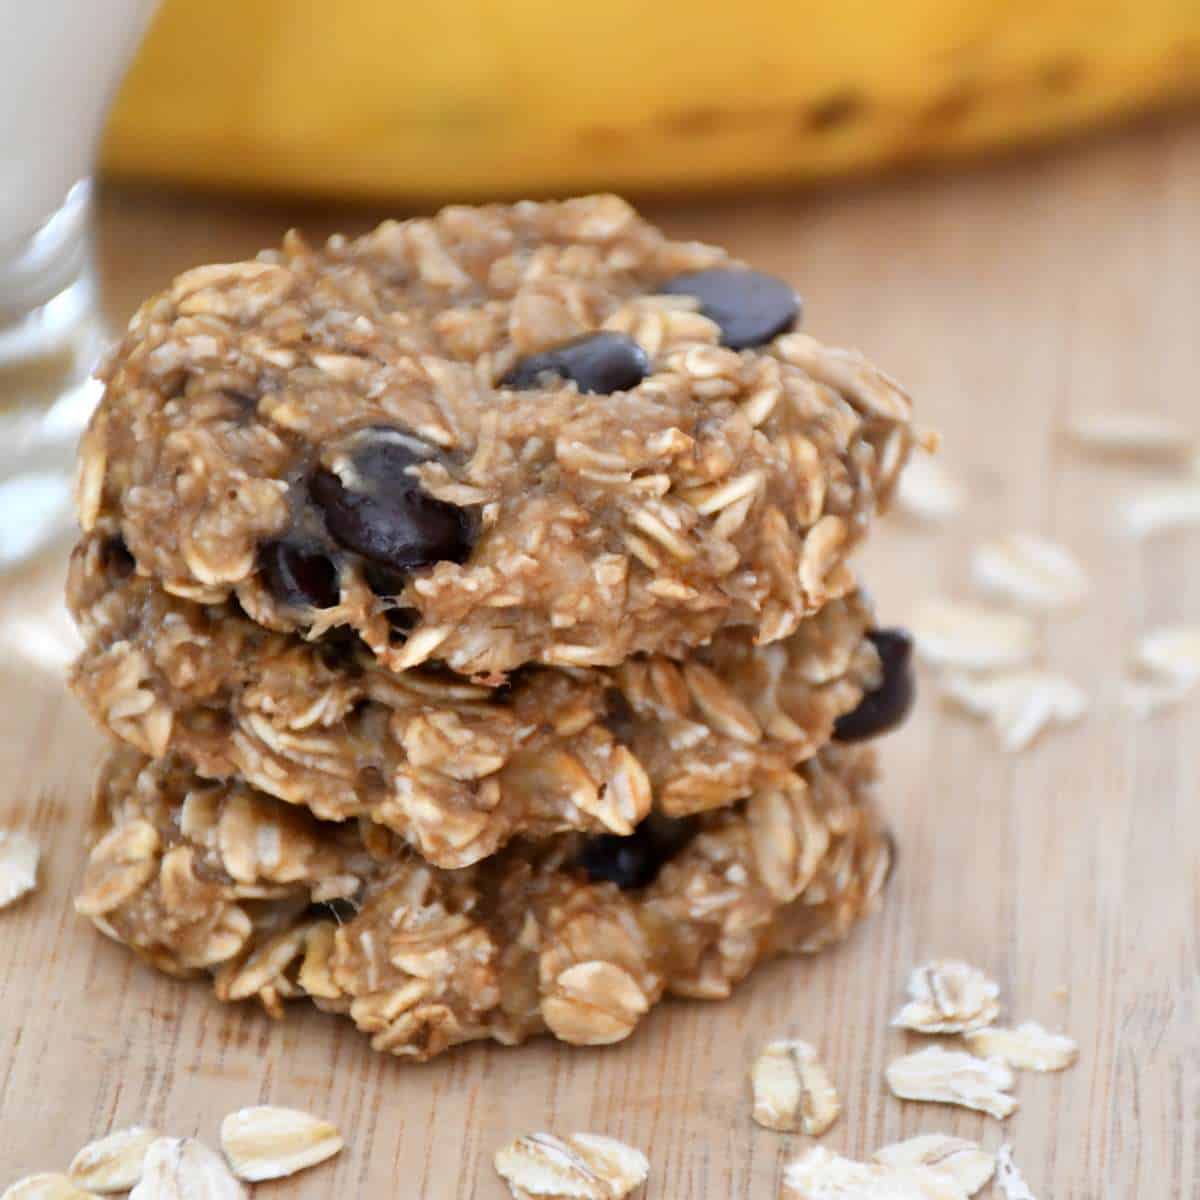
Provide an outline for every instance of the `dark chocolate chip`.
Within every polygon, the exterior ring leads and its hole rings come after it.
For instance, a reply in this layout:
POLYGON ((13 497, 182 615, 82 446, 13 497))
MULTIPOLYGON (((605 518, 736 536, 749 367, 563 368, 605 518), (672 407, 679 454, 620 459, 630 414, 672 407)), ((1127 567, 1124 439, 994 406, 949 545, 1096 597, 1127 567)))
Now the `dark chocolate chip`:
POLYGON ((401 572, 440 561, 463 562, 469 556, 474 540, 473 522, 467 511, 427 495, 407 469, 434 456, 432 451, 407 434, 392 430, 373 430, 352 453, 348 481, 329 470, 319 469, 309 481, 309 493, 322 512, 328 532, 339 543, 392 572, 401 572))
POLYGON ((694 296, 700 303, 701 312, 720 327, 722 345, 734 349, 746 349, 764 344, 796 326, 802 308, 800 298, 788 283, 775 277, 745 268, 713 268, 679 275, 659 287, 660 293, 694 296))
POLYGON ((281 539, 265 543, 259 550, 259 566, 267 587, 276 598, 289 605, 325 608, 336 606, 339 599, 338 575, 336 567, 322 551, 313 546, 281 539))
POLYGON ((101 562, 105 569, 120 577, 128 577, 136 569, 136 562, 123 538, 118 534, 106 540, 101 546, 100 551, 101 562))
POLYGON ((501 381, 501 386, 521 390, 537 387, 545 375, 556 376, 574 382, 582 393, 608 394, 631 390, 641 383, 649 371, 648 358, 639 344, 627 335, 613 332, 599 332, 580 336, 520 360, 501 381))
POLYGON ((668 818, 652 812, 629 836, 605 834, 588 839, 576 861, 593 882, 612 882, 623 890, 645 887, 654 881, 662 867, 686 845, 694 832, 693 821, 668 818))
POLYGON ((863 696, 856 709, 839 717, 835 724, 834 735, 838 741, 858 741, 881 735, 899 726, 911 710, 915 700, 915 676, 912 664, 913 638, 901 629, 872 630, 868 636, 875 646, 881 662, 882 680, 878 687, 863 696))
POLYGON ((403 592, 406 582, 406 576, 401 572, 373 563, 367 563, 364 570, 364 578, 370 588, 377 596, 387 599, 393 599, 403 592))
POLYGON ((636 723, 636 714, 623 692, 615 687, 610 687, 604 692, 605 710, 602 723, 620 744, 628 746, 632 741, 636 723))

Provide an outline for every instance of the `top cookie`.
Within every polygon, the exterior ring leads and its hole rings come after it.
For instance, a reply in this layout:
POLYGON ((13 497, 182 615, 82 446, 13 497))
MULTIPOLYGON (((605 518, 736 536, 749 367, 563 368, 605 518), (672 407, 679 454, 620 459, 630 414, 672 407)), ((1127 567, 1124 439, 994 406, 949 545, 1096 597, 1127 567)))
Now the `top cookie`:
POLYGON ((102 372, 106 392, 81 446, 79 504, 82 527, 123 538, 140 571, 173 593, 212 604, 234 594, 249 617, 270 628, 314 636, 348 625, 395 671, 435 658, 459 672, 495 679, 521 664, 614 665, 638 650, 680 656, 726 625, 751 626, 760 642, 774 642, 853 583, 844 561, 895 482, 914 437, 906 394, 856 354, 828 348, 796 331, 800 303, 786 284, 738 265, 716 247, 669 241, 616 196, 598 196, 558 203, 444 210, 433 219, 386 223, 355 242, 337 236, 317 252, 295 235, 252 262, 195 268, 141 308, 102 372))

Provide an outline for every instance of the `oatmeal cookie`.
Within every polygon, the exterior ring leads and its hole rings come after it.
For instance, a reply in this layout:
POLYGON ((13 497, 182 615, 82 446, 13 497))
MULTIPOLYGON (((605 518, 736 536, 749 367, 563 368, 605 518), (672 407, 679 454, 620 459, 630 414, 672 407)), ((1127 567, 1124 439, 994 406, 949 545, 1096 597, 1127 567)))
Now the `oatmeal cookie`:
POLYGON ((812 952, 840 938, 871 907, 888 873, 892 848, 871 807, 872 751, 834 745, 796 773, 738 806, 673 823, 656 818, 625 839, 594 839, 574 832, 535 843, 515 842, 494 857, 458 872, 438 870, 413 855, 387 830, 367 820, 331 825, 240 783, 204 782, 175 758, 152 762, 124 747, 107 759, 97 787, 95 837, 77 906, 103 930, 166 972, 209 975, 220 1000, 259 999, 272 1014, 281 1015, 285 1001, 307 996, 321 1008, 347 1014, 378 1049, 423 1060, 459 1043, 487 1037, 508 1045, 545 1031, 576 1044, 603 1044, 624 1039, 664 993, 709 999, 726 997, 757 962, 781 953, 812 952))
POLYGON ((355 639, 316 643, 264 629, 241 614, 233 600, 207 605, 171 595, 134 569, 120 548, 93 535, 85 537, 72 559, 67 596, 87 642, 71 676, 72 687, 99 724, 152 757, 174 752, 208 778, 239 777, 261 790, 333 821, 364 815, 394 831, 438 867, 462 867, 490 854, 515 834, 538 838, 569 829, 626 834, 652 810, 678 817, 729 805, 786 777, 832 737, 873 736, 905 715, 893 698, 910 677, 909 664, 880 649, 867 601, 858 592, 831 602, 784 641, 756 647, 748 630, 723 630, 683 661, 640 655, 614 668, 524 668, 499 690, 429 666, 392 674, 355 639))
POLYGON ((796 331, 800 304, 788 285, 737 264, 716 247, 669 241, 615 196, 598 196, 557 203, 446 209, 432 219, 387 223, 356 241, 336 236, 317 251, 294 235, 253 261, 195 268, 141 307, 101 374, 106 391, 82 444, 78 498, 82 528, 122 540, 140 569, 173 595, 209 605, 235 598, 255 623, 316 639, 341 626, 355 630, 390 671, 430 661, 493 682, 523 663, 610 667, 641 651, 681 657, 725 626, 745 627, 760 645, 790 636, 801 620, 854 586, 845 560, 890 492, 914 439, 908 396, 867 361, 796 331))

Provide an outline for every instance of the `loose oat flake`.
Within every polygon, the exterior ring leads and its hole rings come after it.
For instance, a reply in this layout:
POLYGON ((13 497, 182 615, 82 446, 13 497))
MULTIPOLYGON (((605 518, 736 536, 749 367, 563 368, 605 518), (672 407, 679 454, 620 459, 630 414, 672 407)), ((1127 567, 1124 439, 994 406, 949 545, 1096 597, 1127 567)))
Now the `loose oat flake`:
POLYGON ((785 1166, 779 1200, 965 1200, 967 1193, 949 1173, 922 1166, 899 1166, 863 1163, 843 1157, 821 1147, 815 1147, 803 1156, 785 1166))
POLYGON ((1133 538, 1142 538, 1200 524, 1200 480, 1185 479, 1163 481, 1147 485, 1123 497, 1119 503, 1118 515, 1121 529, 1133 538))
POLYGON ((221 1124, 221 1146, 234 1173, 243 1180, 254 1182, 285 1177, 329 1159, 343 1148, 343 1137, 331 1123, 298 1110, 272 1106, 254 1106, 230 1113, 221 1124))
POLYGON ((34 889, 37 882, 37 871, 40 853, 37 843, 25 834, 17 832, 0 831, 0 908, 6 907, 34 889))
POLYGON ((960 960, 935 960, 914 968, 908 982, 909 1000, 893 1018, 892 1025, 925 1033, 957 1033, 981 1028, 994 1022, 999 1014, 999 986, 978 969, 960 960))
POLYGON ((841 1110, 840 1101, 827 1073, 811 1044, 798 1040, 778 1040, 767 1045, 755 1063, 752 1073, 752 1086, 754 1099, 753 1120, 766 1128, 782 1131, 803 1131, 812 1136, 819 1136, 833 1124, 841 1110))
POLYGON ((129 1200, 245 1200, 247 1193, 218 1154, 196 1139, 164 1137, 154 1141, 146 1152, 141 1179, 129 1196, 129 1200))
POLYGON ((521 1136, 495 1154, 494 1163, 497 1171, 504 1178, 516 1200, 531 1200, 535 1197, 552 1200, 620 1200, 644 1182, 649 1172, 649 1162, 641 1152, 610 1137, 588 1133, 577 1133, 561 1138, 544 1132, 521 1136))
POLYGON ((69 1167, 69 1175, 76 1184, 96 1193, 110 1193, 127 1191, 135 1186, 142 1176, 144 1159, 150 1146, 160 1135, 153 1130, 142 1127, 132 1127, 115 1131, 88 1144, 76 1154, 69 1167))
POLYGON ((999 1148, 996 1158, 996 1180, 998 1188, 1006 1200, 1036 1200, 1014 1162, 1010 1145, 1004 1144, 999 1148))
POLYGON ((1190 685, 1200 681, 1200 627, 1195 626, 1164 627, 1147 633, 1139 641, 1136 664, 1142 671, 1168 681, 1190 685))
POLYGON ((928 602, 920 611, 912 624, 919 655, 937 665, 970 670, 993 670, 1024 665, 1032 659, 1035 651, 1035 634, 1032 622, 1025 615, 1008 613, 991 608, 942 600, 928 602))
POLYGON ((1167 417, 1131 409, 1096 411, 1080 414, 1071 421, 1068 431, 1070 438, 1084 448, 1098 452, 1150 458, 1176 459, 1185 457, 1196 444, 1196 438, 1183 426, 1167 417))
POLYGON ((992 1177, 995 1169, 995 1157, 975 1142, 945 1134, 920 1135, 881 1148, 872 1155, 877 1162, 892 1167, 926 1167, 952 1177, 967 1196, 975 1195, 992 1177))
POLYGON ((1081 719, 1088 710, 1088 698, 1080 687, 1062 674, 1043 670, 1020 670, 979 677, 961 673, 948 675, 942 681, 945 696, 974 715, 985 718, 998 735, 1002 746, 1007 752, 1017 752, 1026 748, 1044 731, 1054 725, 1069 725, 1081 719))
POLYGON ((1051 1033, 1035 1021, 1026 1021, 1014 1028, 1007 1028, 995 1026, 965 1034, 964 1039, 971 1052, 986 1058, 999 1058, 1014 1067, 1042 1071, 1058 1071, 1072 1065, 1078 1058, 1078 1044, 1066 1035, 1051 1033))
POLYGON ((939 460, 926 453, 914 453, 901 475, 897 487, 896 500, 899 507, 919 519, 932 522, 946 521, 956 515, 963 506, 965 495, 963 487, 946 469, 939 460))
POLYGON ((87 1200, 95 1194, 81 1189, 65 1175, 54 1173, 40 1173, 22 1178, 11 1185, 0 1196, 0 1200, 87 1200))
POLYGON ((1005 1119, 1017 1108, 1017 1101, 1007 1093, 1013 1082, 1013 1072, 999 1059, 982 1059, 964 1052, 947 1050, 940 1046, 933 1046, 897 1059, 888 1066, 885 1073, 889 1087, 896 1096, 903 1099, 959 1105, 987 1113, 997 1119, 1005 1119))
POLYGON ((1014 533, 980 545, 974 552, 972 567, 974 579, 982 588, 1036 611, 1062 611, 1078 606, 1088 594, 1089 582, 1085 570, 1075 557, 1062 546, 1039 535, 1027 533, 1014 533))

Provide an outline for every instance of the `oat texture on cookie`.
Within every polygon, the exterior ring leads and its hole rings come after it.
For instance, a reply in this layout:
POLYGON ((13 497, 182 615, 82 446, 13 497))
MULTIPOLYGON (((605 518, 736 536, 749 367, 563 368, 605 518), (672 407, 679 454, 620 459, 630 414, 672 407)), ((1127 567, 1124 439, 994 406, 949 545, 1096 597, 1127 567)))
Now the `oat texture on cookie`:
POLYGON ((743 268, 715 247, 670 241, 614 196, 444 212, 431 219, 387 223, 356 241, 336 237, 316 250, 294 235, 251 262, 195 268, 143 305, 102 371, 106 391, 81 447, 79 506, 83 528, 117 539, 136 567, 175 595, 210 603, 233 597, 261 625, 310 637, 352 628, 392 670, 435 659, 461 673, 496 676, 531 660, 566 666, 614 665, 638 650, 681 654, 726 625, 745 625, 764 643, 789 635, 801 619, 850 586, 845 560, 891 492, 914 439, 908 396, 857 354, 829 348, 800 332, 790 287, 743 268))
MULTIPOLYGON (((71 559, 66 599, 85 641, 70 686, 115 744, 101 768, 77 911, 164 972, 206 978, 220 1001, 257 1000, 274 1017, 300 999, 345 1016, 381 1050, 418 1059, 479 1038, 512 1045, 538 1033, 593 1046, 627 1038, 665 994, 719 1000, 763 959, 829 945, 872 908, 888 876, 893 849, 873 806, 874 740, 901 725, 914 704, 913 640, 879 623, 849 561, 892 495, 913 447, 937 442, 917 432, 906 392, 856 352, 828 347, 801 330, 803 307, 793 285, 698 243, 671 241, 613 195, 550 203, 451 209, 312 248, 294 233, 252 261, 196 267, 142 306, 102 368, 103 396, 80 446, 77 498, 82 534, 71 559)), ((240 1180, 275 1178, 337 1152, 338 1132, 302 1112, 258 1107, 229 1117, 224 1146, 240 1180)), ((820 1132, 840 1105, 822 1066, 795 1042, 766 1061, 759 1083, 767 1120, 820 1132)), ((131 1155, 152 1181, 212 1166, 190 1142, 94 1147, 102 1171, 128 1174, 131 1155)), ((9 871, 13 895, 35 879, 28 852, 9 871)))

